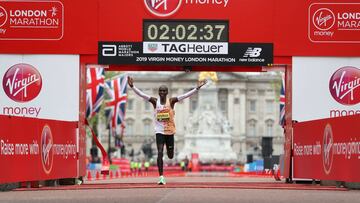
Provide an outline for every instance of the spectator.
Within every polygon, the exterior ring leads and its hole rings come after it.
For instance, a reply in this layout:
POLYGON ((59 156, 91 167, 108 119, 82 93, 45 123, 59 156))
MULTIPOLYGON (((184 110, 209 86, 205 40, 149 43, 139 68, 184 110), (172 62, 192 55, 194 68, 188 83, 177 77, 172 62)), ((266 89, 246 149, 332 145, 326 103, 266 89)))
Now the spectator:
POLYGON ((150 162, 148 161, 146 161, 144 162, 145 172, 146 177, 148 175, 149 165, 150 167, 150 162))
POLYGON ((188 166, 189 167, 187 167, 189 172, 193 171, 192 170, 192 161, 189 161, 188 166))
POLYGON ((189 160, 187 156, 186 155, 184 160, 185 166, 185 171, 187 171, 188 170, 189 160))
POLYGON ((185 162, 183 159, 180 163, 180 166, 183 172, 184 171, 186 170, 185 166, 185 162))

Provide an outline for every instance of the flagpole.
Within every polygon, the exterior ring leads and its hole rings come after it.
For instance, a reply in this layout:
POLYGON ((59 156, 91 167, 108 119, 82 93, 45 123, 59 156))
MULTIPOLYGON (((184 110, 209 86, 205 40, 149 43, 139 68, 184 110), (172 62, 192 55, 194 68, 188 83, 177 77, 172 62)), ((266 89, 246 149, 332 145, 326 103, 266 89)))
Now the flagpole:
POLYGON ((109 126, 109 132, 108 147, 108 158, 111 164, 111 140, 112 132, 113 128, 112 130, 110 123, 109 126))

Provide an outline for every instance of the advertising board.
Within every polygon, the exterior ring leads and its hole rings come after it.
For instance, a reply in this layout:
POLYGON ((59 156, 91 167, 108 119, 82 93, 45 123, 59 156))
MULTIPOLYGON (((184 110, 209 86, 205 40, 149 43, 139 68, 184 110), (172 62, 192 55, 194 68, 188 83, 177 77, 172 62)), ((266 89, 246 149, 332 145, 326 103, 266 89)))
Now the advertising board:
POLYGON ((329 118, 359 114, 360 114, 360 58, 356 57, 293 57, 293 67, 292 94, 293 98, 292 102, 293 120, 296 120, 300 122, 318 119, 329 118))

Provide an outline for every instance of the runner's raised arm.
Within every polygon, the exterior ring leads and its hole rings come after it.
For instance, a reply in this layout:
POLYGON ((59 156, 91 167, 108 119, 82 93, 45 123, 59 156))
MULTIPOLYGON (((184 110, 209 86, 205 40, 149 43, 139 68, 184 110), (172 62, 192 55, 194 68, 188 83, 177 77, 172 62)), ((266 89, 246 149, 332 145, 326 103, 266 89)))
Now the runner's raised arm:
POLYGON ((134 86, 134 82, 132 77, 128 76, 128 84, 133 90, 137 95, 141 97, 147 101, 151 102, 153 105, 155 109, 157 99, 146 94, 140 90, 138 88, 134 86))
POLYGON ((203 86, 207 83, 207 80, 203 80, 198 82, 198 86, 187 92, 183 94, 176 97, 174 97, 170 99, 171 107, 174 108, 175 103, 183 100, 193 95, 203 86))

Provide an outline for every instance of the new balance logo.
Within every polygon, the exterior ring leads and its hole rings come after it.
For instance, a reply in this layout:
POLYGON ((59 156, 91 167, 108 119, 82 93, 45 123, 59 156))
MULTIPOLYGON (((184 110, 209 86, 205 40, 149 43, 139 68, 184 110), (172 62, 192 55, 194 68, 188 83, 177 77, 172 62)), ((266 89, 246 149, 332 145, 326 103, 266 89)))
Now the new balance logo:
POLYGON ((262 49, 263 48, 254 47, 256 48, 249 47, 243 56, 244 57, 259 57, 261 53, 262 49))
POLYGON ((151 0, 151 6, 156 9, 158 9, 162 4, 163 6, 165 11, 166 9, 167 11, 167 0, 151 0))

